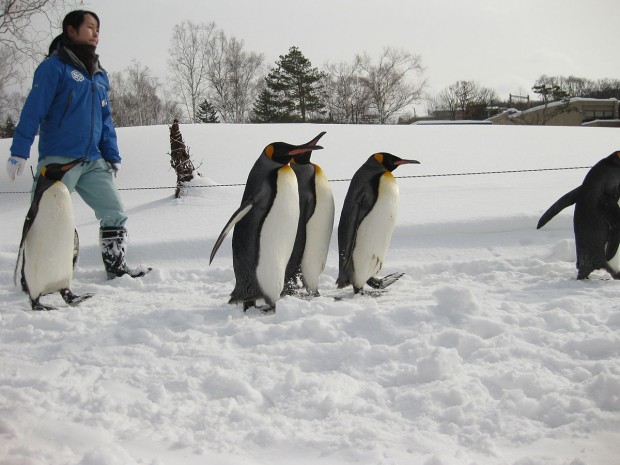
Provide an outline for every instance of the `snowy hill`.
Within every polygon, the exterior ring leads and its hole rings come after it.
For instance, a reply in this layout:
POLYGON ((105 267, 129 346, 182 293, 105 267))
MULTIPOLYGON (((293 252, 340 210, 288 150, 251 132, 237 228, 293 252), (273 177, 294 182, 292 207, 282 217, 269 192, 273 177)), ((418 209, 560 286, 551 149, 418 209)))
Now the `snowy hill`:
MULTIPOLYGON (((620 335, 619 284, 600 272, 584 283, 576 280, 571 208, 539 231, 534 228, 541 213, 563 194, 581 183, 587 169, 550 170, 554 168, 588 167, 620 147, 620 134, 616 129, 587 128, 474 126, 216 125, 181 126, 182 135, 203 178, 183 199, 173 199, 175 176, 170 167, 167 126, 118 129, 123 166, 117 180, 129 217, 129 265, 145 264, 156 268, 147 278, 106 281, 97 243, 98 224, 92 213, 75 194, 76 221, 83 248, 73 284, 74 292, 96 292, 96 297, 75 308, 66 307, 57 294, 43 298, 61 309, 47 313, 29 312, 28 298, 13 287, 12 276, 29 194, 31 182, 28 172, 13 183, 0 173, 0 264, 0 464, 40 465, 337 464, 345 463, 451 465, 616 465, 620 451, 620 335), (288 297, 279 301, 276 315, 262 317, 226 303, 234 284, 229 236, 210 267, 208 260, 214 241, 239 203, 248 171, 265 145, 280 140, 296 144, 307 141, 323 130, 328 131, 313 159, 331 177, 336 205, 336 228, 350 177, 372 152, 385 151, 422 162, 395 170, 401 193, 399 216, 383 273, 407 273, 384 296, 373 298, 335 289, 338 261, 335 233, 320 287, 323 296, 309 301, 288 297)), ((8 155, 10 140, 0 140, 0 153, 8 155)))

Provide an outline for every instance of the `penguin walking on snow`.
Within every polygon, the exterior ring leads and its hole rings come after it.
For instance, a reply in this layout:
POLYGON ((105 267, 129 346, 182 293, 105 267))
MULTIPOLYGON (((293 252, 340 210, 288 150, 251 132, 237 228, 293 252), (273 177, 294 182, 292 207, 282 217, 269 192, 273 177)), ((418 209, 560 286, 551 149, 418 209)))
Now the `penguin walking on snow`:
POLYGON ((39 300, 41 296, 58 291, 66 303, 73 306, 95 295, 91 293, 74 295, 70 289, 72 281, 75 255, 74 247, 76 238, 74 214, 70 193, 61 180, 65 173, 85 160, 81 158, 65 164, 49 164, 42 169, 35 187, 32 203, 25 219, 15 272, 16 286, 20 281, 22 289, 29 294, 32 310, 51 310, 55 308, 41 304, 39 300))
POLYGON ((404 164, 420 164, 415 160, 405 160, 388 153, 376 153, 369 157, 352 178, 343 206, 338 228, 339 272, 337 283, 338 289, 352 284, 355 293, 361 292, 365 283, 376 289, 384 289, 400 278, 404 273, 395 273, 382 278, 374 277, 381 269, 391 238, 396 219, 399 196, 399 188, 391 171, 404 164))
POLYGON ((265 313, 275 311, 275 303, 280 297, 284 285, 285 271, 294 245, 299 219, 299 195, 296 177, 289 163, 294 156, 323 148, 314 144, 297 146, 281 142, 275 142, 266 146, 249 173, 242 199, 241 205, 224 227, 211 252, 210 263, 229 231, 234 227, 232 242, 233 264, 236 282, 228 303, 243 303, 244 311, 256 305, 256 300, 263 298, 267 305, 260 309, 265 313))
POLYGON ((610 273, 614 279, 620 279, 620 255, 617 250, 620 243, 620 207, 618 203, 620 199, 620 151, 616 151, 594 165, 586 175, 581 185, 563 196, 552 205, 542 216, 538 222, 537 229, 541 228, 556 215, 568 206, 575 205, 573 221, 577 260, 576 266, 578 270, 577 280, 587 279, 591 272, 597 269, 604 269, 610 273))
MULTIPOLYGON (((333 226, 335 209, 333 196, 328 179, 321 167, 310 162, 312 151, 294 156, 290 164, 297 178, 299 195, 300 211, 298 228, 293 250, 286 269, 284 294, 291 294, 296 292, 298 280, 301 280, 309 295, 318 296, 318 279, 325 267, 333 226)), ((321 132, 318 136, 307 144, 314 146, 326 132, 321 132)))

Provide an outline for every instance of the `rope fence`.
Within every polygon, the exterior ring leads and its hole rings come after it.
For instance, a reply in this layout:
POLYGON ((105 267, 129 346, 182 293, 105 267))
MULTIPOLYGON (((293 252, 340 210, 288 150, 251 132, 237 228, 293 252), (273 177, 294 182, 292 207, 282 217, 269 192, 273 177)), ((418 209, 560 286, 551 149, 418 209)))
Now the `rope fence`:
MULTIPOLYGON (((590 169, 592 166, 580 166, 578 167, 570 167, 548 168, 516 170, 493 171, 454 173, 420 175, 400 176, 394 176, 398 179, 427 178, 441 177, 474 176, 500 174, 528 173, 537 172, 571 170, 590 169)), ((157 186, 153 187, 139 187, 119 188, 118 191, 149 190, 156 190, 177 189, 177 186, 157 186)), ((234 187, 245 186, 245 183, 233 183, 231 184, 221 184, 197 186, 183 186, 183 188, 211 188, 234 187)), ((0 195, 15 194, 30 194, 30 191, 9 191, 5 192, 0 192, 0 195)), ((345 178, 341 179, 331 179, 330 182, 346 182, 351 181, 351 178, 345 178)))

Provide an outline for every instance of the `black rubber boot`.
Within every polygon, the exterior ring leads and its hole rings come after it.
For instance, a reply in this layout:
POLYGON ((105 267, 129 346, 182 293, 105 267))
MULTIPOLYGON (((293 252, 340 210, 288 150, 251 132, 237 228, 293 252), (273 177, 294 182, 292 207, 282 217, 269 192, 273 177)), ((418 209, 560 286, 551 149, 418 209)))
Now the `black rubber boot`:
POLYGON ((113 279, 121 276, 128 275, 134 278, 142 277, 152 270, 152 268, 142 269, 132 269, 128 267, 125 261, 126 251, 126 244, 127 230, 123 227, 102 227, 100 230, 100 240, 102 256, 108 279, 113 279))

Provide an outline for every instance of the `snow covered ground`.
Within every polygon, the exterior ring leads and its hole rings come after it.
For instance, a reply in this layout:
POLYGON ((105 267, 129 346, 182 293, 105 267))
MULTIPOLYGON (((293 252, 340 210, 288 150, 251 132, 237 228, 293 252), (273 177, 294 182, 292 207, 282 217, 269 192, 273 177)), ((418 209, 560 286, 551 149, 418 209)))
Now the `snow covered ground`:
MULTIPOLYGON (((527 465, 616 465, 620 454, 620 307, 620 285, 601 272, 586 282, 577 282, 570 208, 538 232, 535 228, 539 215, 561 195, 581 183, 587 169, 459 176, 414 176, 590 166, 620 147, 618 129, 478 126, 418 126, 220 125, 180 126, 203 180, 182 199, 173 199, 173 188, 121 191, 129 218, 129 264, 146 264, 156 269, 143 279, 106 281, 97 244, 98 224, 90 211, 75 194, 76 221, 81 239, 81 260, 72 285, 75 292, 96 292, 96 297, 75 308, 66 307, 57 294, 42 299, 59 307, 58 312, 29 312, 28 298, 13 287, 12 276, 23 220, 29 204, 29 194, 0 194, 0 465, 66 465, 320 464, 527 465), (309 301, 288 297, 278 302, 276 315, 258 316, 226 303, 234 282, 229 235, 211 266, 207 263, 214 241, 240 201, 248 170, 265 145, 273 141, 304 143, 323 130, 327 132, 313 158, 331 177, 338 218, 351 175, 372 152, 386 151, 422 162, 395 170, 401 193, 399 216, 383 273, 406 272, 382 297, 354 296, 351 290, 336 290, 337 244, 333 235, 326 270, 320 281, 323 296, 309 301)), ((117 181, 121 189, 174 186, 175 176, 169 166, 167 126, 118 129, 124 164, 117 181)), ((13 183, 0 172, 0 192, 28 191, 31 185, 28 172, 13 183)), ((8 155, 10 140, 0 140, 0 154, 8 155)))

